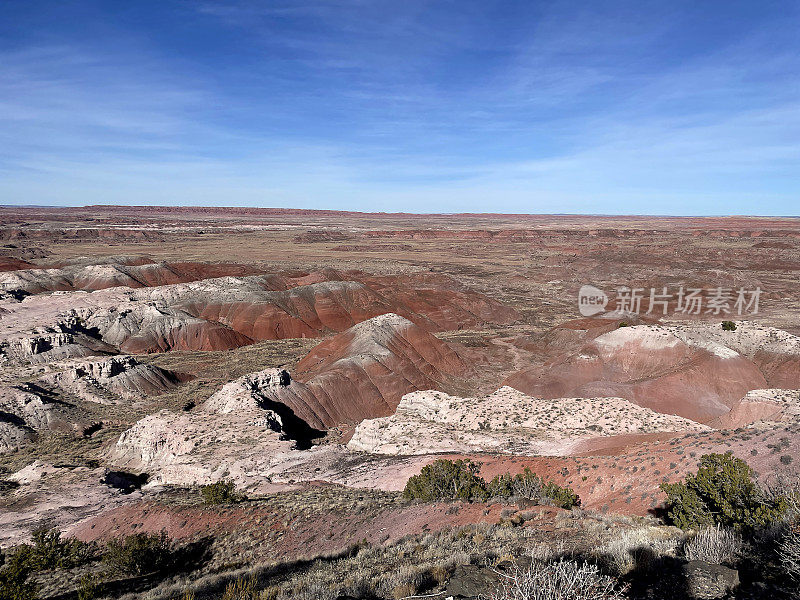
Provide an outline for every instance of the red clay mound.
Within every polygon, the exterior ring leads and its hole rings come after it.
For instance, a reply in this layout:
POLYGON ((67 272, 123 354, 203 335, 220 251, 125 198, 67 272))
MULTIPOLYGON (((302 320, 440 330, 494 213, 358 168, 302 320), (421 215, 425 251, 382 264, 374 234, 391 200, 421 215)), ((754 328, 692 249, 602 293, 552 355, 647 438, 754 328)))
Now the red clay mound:
POLYGON ((26 261, 6 256, 0 256, 0 271, 12 271, 35 268, 35 265, 26 261))
POLYGON ((180 309, 200 318, 219 322, 254 340, 314 337, 326 332, 344 330, 363 320, 392 311, 393 306, 386 299, 360 283, 349 281, 333 281, 301 286, 284 291, 268 292, 252 295, 253 301, 224 302, 216 303, 211 299, 189 300, 178 305, 180 309))
POLYGON ((445 331, 483 326, 488 323, 501 325, 513 323, 519 319, 517 311, 500 303, 487 296, 470 290, 452 278, 440 274, 416 273, 415 274, 367 277, 360 278, 366 285, 386 298, 390 299, 395 306, 394 311, 430 331, 445 331))
POLYGON ((770 387, 775 388, 796 389, 800 388, 800 356, 795 354, 783 355, 764 350, 760 350, 755 353, 753 361, 758 365, 765 377, 770 387))
POLYGON ((624 318, 602 318, 604 317, 574 319, 563 323, 551 329, 540 338, 523 345, 525 349, 552 357, 565 352, 574 350, 579 348, 589 341, 619 328, 622 323, 629 325, 653 324, 657 321, 635 315, 631 315, 624 318))
POLYGON ((363 322, 315 347, 297 366, 292 385, 279 389, 277 399, 291 408, 295 414, 313 427, 321 429, 341 424, 355 424, 365 419, 392 415, 403 394, 417 390, 440 388, 454 378, 468 373, 472 370, 448 345, 406 319, 394 314, 386 314, 363 322))
POLYGON ((120 345, 120 352, 134 354, 140 354, 173 351, 211 351, 228 350, 252 344, 253 340, 219 324, 206 322, 191 322, 168 330, 162 336, 159 332, 151 330, 127 339, 120 345))
MULTIPOLYGON (((222 511, 207 507, 173 505, 154 501, 145 501, 112 509, 77 525, 69 534, 83 541, 104 541, 133 533, 166 531, 170 539, 185 540, 209 535, 222 536, 232 533, 250 532, 255 535, 240 536, 251 552, 256 545, 273 559, 295 559, 299 556, 340 552, 352 546, 353 540, 364 540, 375 545, 394 542, 404 536, 478 523, 496 523, 501 520, 506 504, 462 503, 455 512, 452 503, 415 504, 402 506, 367 506, 358 510, 339 508, 340 502, 334 502, 332 493, 329 505, 316 510, 299 512, 310 503, 299 495, 296 503, 249 505, 233 505, 222 511)), ((555 517, 562 509, 539 506, 528 509, 538 516, 527 525, 553 529, 555 517)))
POLYGON ((340 332, 364 320, 387 313, 399 314, 426 330, 434 332, 513 322, 519 317, 516 311, 479 293, 468 290, 450 278, 424 275, 371 277, 358 272, 343 273, 333 270, 301 274, 277 274, 241 280, 241 290, 232 283, 223 289, 218 282, 208 282, 217 287, 183 293, 172 306, 202 319, 218 322, 254 340, 317 337, 332 332, 340 332))
POLYGON ((617 329, 599 336, 576 353, 556 359, 543 366, 519 372, 508 378, 505 383, 528 394, 545 398, 617 396, 662 413, 679 415, 700 422, 725 414, 750 390, 767 387, 765 377, 753 362, 724 347, 711 345, 707 348, 691 345, 677 338, 665 329, 643 326, 617 329))
MULTIPOLYGON (((87 305, 87 313, 80 317, 106 342, 127 353, 157 352, 171 350, 224 350, 261 340, 316 337, 343 331, 362 321, 384 314, 397 313, 430 332, 513 322, 518 316, 515 311, 444 276, 423 274, 377 277, 354 271, 342 272, 332 269, 315 272, 301 271, 246 275, 250 268, 235 264, 165 263, 128 264, 121 260, 112 264, 68 264, 56 269, 37 269, 0 273, 0 288, 8 292, 18 291, 33 295, 55 291, 96 290, 95 294, 80 296, 87 305), (199 281, 193 279, 233 272, 238 276, 213 277, 199 281), (133 290, 98 290, 118 286, 139 289, 133 290)), ((43 296, 37 306, 46 306, 52 299, 43 296)))
POLYGON ((94 331, 107 343, 117 347, 122 353, 135 354, 162 352, 173 350, 228 350, 250 344, 254 341, 220 324, 199 319, 182 311, 139 303, 134 303, 129 307, 113 307, 95 312, 88 316, 84 324, 89 330, 94 331))

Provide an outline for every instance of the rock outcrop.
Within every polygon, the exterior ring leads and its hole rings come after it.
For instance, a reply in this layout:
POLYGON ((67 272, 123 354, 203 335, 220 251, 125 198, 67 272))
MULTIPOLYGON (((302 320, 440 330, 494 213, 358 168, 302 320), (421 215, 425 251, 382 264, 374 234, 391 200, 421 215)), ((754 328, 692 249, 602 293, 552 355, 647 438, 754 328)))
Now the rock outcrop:
POLYGON ((240 407, 233 406, 232 388, 228 388, 205 407, 186 413, 177 414, 166 410, 143 418, 122 434, 108 455, 109 462, 127 471, 144 472, 150 474, 150 481, 177 484, 203 484, 231 477, 241 484, 267 480, 284 465, 300 458, 303 453, 283 428, 283 419, 277 412, 259 407, 244 389, 239 390, 240 407))
POLYGON ((141 364, 133 356, 115 356, 104 359, 84 361, 74 361, 52 365, 57 370, 44 376, 39 380, 42 384, 76 396, 81 399, 104 404, 115 404, 120 402, 141 400, 147 396, 163 393, 179 385, 182 379, 178 374, 150 365, 141 364))
POLYGON ((35 431, 48 427, 56 418, 52 405, 44 401, 42 397, 32 391, 20 387, 0 386, 0 452, 5 452, 16 449, 32 436, 35 431))
POLYGON ((738 571, 723 566, 702 561, 691 561, 682 566, 682 572, 686 582, 686 595, 693 600, 713 600, 725 598, 740 585, 738 571))
POLYGON ((15 363, 46 364, 54 361, 116 353, 116 348, 102 341, 88 335, 52 331, 32 332, 28 335, 21 335, 11 336, 0 342, 0 361, 15 363))
POLYGON ((412 392, 403 397, 393 416, 362 421, 358 426, 347 446, 351 449, 383 454, 423 454, 445 452, 471 453, 476 452, 498 452, 523 455, 567 455, 577 442, 595 437, 659 432, 702 431, 708 428, 687 419, 660 414, 619 398, 562 398, 545 400, 528 396, 512 388, 504 387, 485 397, 461 398, 434 391, 412 392))

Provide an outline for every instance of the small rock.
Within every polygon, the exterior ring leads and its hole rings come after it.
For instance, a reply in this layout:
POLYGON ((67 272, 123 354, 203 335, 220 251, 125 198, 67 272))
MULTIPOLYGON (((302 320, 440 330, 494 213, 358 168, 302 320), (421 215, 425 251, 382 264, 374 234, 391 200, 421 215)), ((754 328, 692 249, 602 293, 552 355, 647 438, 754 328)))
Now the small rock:
POLYGON ((493 592, 499 583, 500 577, 496 572, 489 568, 475 565, 459 565, 455 570, 446 588, 444 595, 459 598, 476 598, 480 596, 487 597, 493 592))
POLYGON ((719 565, 712 564, 701 561, 691 561, 683 566, 683 573, 686 583, 688 596, 693 599, 704 600, 712 600, 722 598, 739 585, 739 578, 738 571, 719 565))

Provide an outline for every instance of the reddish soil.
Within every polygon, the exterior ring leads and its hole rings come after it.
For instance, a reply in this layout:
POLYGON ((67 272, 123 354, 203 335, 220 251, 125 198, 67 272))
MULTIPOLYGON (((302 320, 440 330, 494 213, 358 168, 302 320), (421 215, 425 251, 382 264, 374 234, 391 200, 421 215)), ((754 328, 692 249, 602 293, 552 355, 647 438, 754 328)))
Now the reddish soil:
POLYGON ((24 260, 14 258, 6 256, 0 256, 0 271, 13 271, 32 268, 35 268, 35 265, 24 260))
MULTIPOLYGON (((86 541, 102 541, 132 533, 165 531, 174 540, 187 540, 210 535, 219 536, 232 533, 246 535, 248 545, 270 547, 270 560, 286 559, 340 552, 361 541, 376 544, 395 541, 405 536, 477 523, 499 523, 505 504, 465 503, 455 505, 451 503, 398 505, 362 510, 305 510, 301 504, 289 510, 251 505, 224 507, 177 506, 153 502, 144 502, 117 508, 82 523, 71 532, 77 538, 86 541)), ((527 525, 536 525, 545 532, 555 530, 554 517, 561 510, 550 507, 534 507, 528 510, 537 515, 527 525)))

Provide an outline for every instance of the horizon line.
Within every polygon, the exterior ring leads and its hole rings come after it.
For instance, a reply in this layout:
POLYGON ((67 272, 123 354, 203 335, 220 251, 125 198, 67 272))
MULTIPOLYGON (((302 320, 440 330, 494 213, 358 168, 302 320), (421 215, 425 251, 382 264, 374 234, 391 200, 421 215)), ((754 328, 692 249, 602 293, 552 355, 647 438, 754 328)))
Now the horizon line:
POLYGON ((522 213, 482 212, 460 212, 366 211, 310 208, 297 208, 258 206, 189 205, 157 205, 99 204, 76 205, 34 204, 0 204, 0 209, 74 209, 78 210, 95 209, 167 209, 177 211, 198 210, 207 211, 216 210, 240 212, 254 211, 298 213, 383 216, 388 217, 396 216, 423 217, 427 216, 456 217, 578 217, 684 219, 722 218, 773 219, 799 219, 800 215, 736 214, 663 214, 630 213, 522 213))

